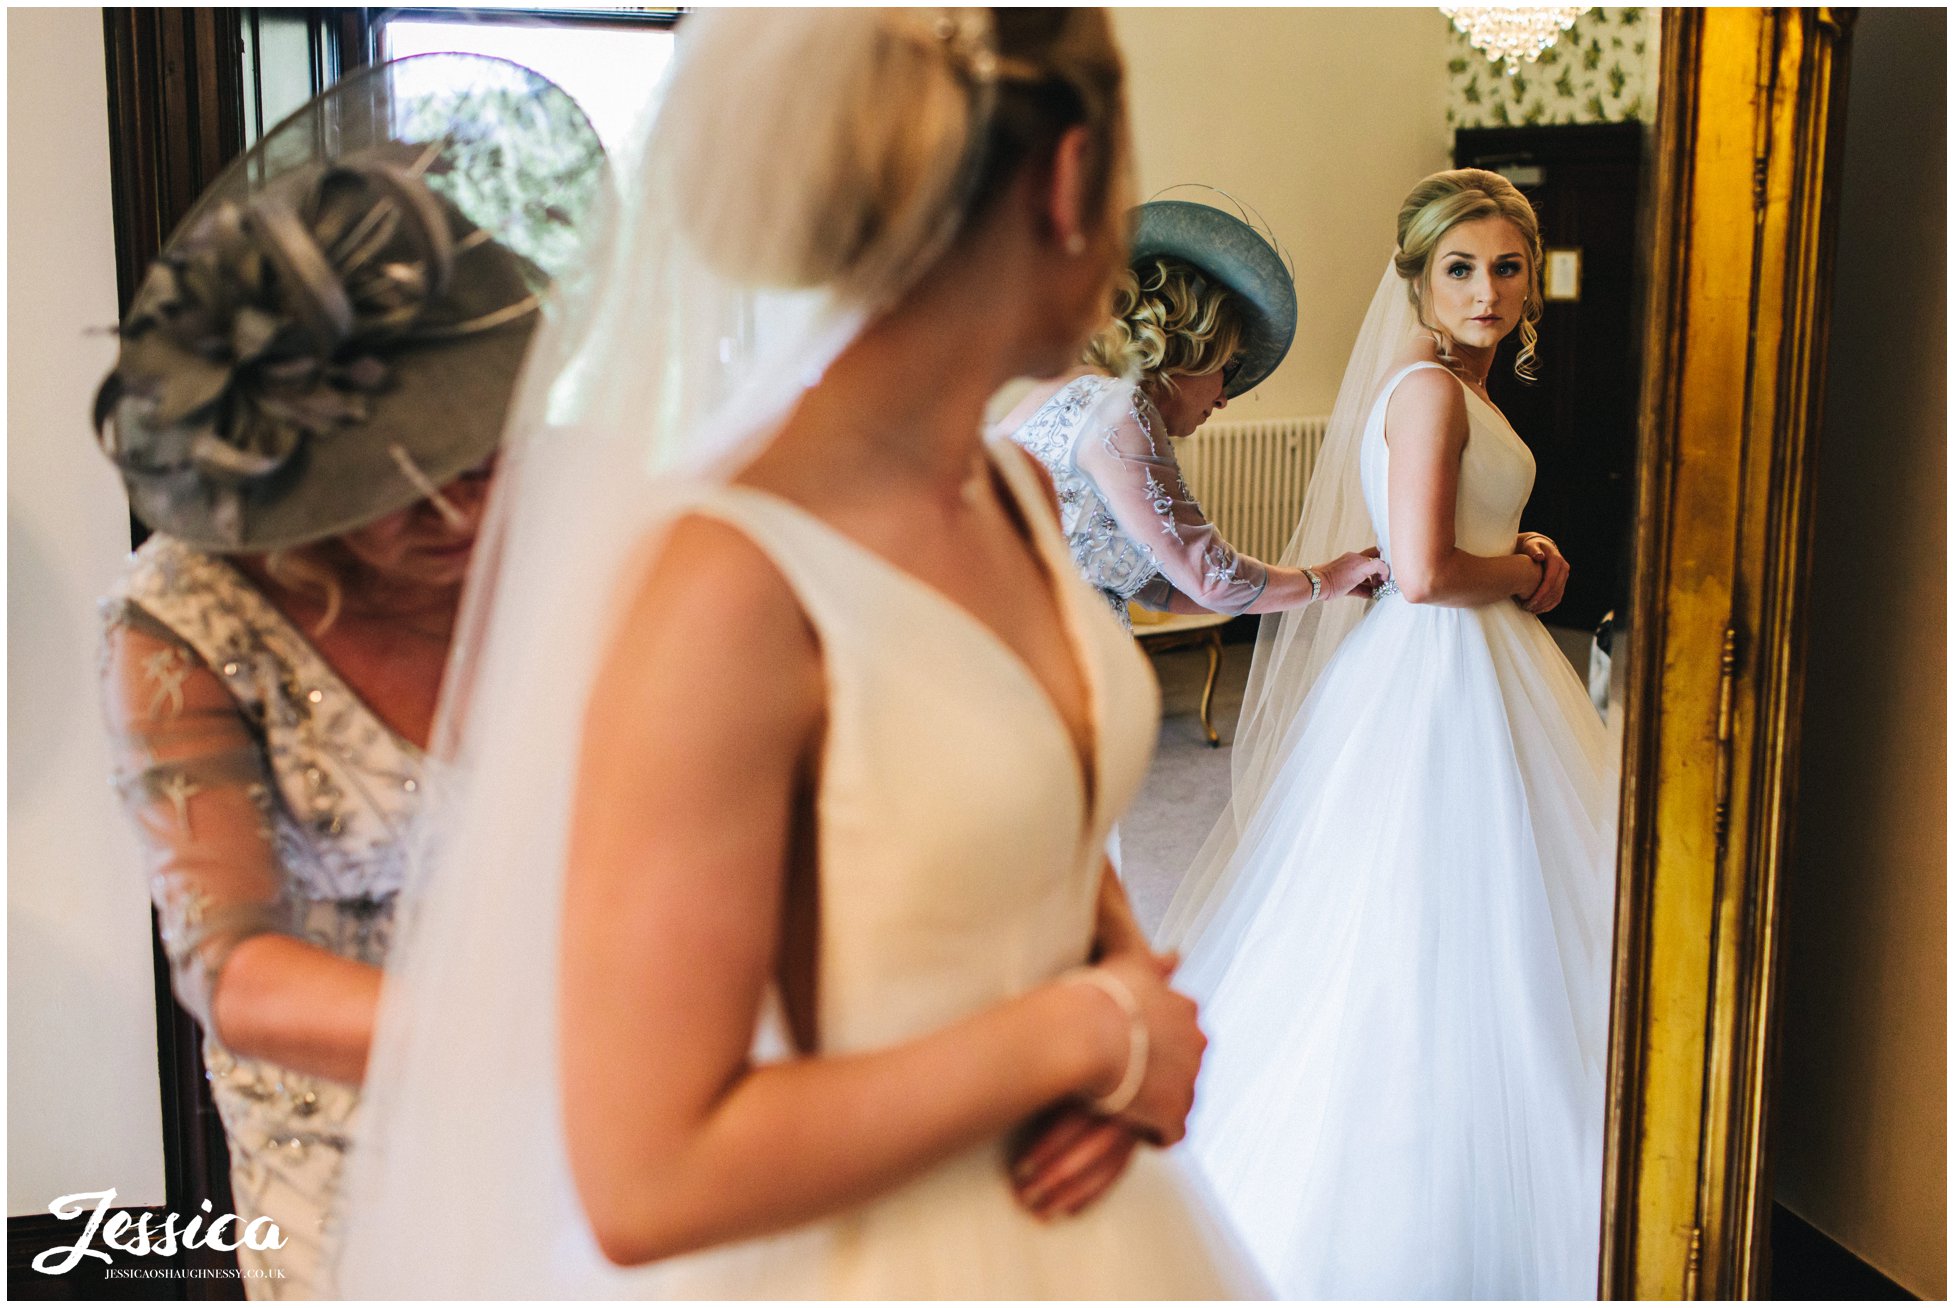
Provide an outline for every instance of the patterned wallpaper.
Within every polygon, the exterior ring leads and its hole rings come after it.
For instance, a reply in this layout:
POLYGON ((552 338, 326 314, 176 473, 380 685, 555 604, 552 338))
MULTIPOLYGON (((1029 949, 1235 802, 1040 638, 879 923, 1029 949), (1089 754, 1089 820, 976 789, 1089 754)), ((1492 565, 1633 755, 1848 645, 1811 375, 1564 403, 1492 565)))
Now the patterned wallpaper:
POLYGON ((1454 28, 1451 33, 1447 122, 1450 127, 1541 125, 1649 120, 1654 114, 1659 23, 1654 10, 1642 8, 1596 8, 1581 17, 1535 64, 1524 64, 1510 78, 1454 28))

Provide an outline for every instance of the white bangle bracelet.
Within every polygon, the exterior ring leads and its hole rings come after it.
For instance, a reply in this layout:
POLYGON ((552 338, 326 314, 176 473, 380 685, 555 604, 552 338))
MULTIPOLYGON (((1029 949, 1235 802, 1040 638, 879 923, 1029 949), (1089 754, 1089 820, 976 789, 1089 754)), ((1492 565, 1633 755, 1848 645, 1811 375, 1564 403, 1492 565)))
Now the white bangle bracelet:
POLYGON ((1311 603, 1318 602, 1321 598, 1324 586, 1321 575, 1312 568, 1305 568, 1304 573, 1309 580, 1312 587, 1311 603))
POLYGON ((1102 991, 1118 1005, 1128 1020, 1129 1044, 1126 1068, 1118 1085, 1109 1094, 1088 1100, 1093 1112, 1109 1117, 1116 1116, 1132 1104, 1145 1078, 1150 1053, 1149 1032, 1137 999, 1124 981, 1099 966, 1074 968, 1061 975, 1058 980, 1086 983, 1102 991))

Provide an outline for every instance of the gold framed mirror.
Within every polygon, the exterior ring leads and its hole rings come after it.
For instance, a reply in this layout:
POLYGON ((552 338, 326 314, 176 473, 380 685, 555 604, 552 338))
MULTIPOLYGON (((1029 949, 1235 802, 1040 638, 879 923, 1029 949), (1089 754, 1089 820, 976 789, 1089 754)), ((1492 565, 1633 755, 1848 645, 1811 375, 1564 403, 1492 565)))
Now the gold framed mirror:
POLYGON ((1768 1194, 1765 1153, 1779 878, 1785 861, 1802 682, 1813 450, 1823 371, 1848 17, 1833 9, 1665 9, 1636 543, 1637 612, 1626 729, 1601 1290, 1606 1298, 1744 1298, 1763 1290, 1768 1194))

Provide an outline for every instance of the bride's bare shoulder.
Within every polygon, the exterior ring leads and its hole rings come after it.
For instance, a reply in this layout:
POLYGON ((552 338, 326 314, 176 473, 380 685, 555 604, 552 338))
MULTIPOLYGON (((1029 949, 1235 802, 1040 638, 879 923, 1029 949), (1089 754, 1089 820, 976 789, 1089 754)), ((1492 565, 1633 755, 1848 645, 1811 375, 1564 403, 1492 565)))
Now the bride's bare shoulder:
POLYGON ((1395 447, 1406 434, 1427 434, 1462 443, 1469 421, 1462 387, 1442 361, 1429 337, 1424 337, 1421 344, 1409 345, 1397 362, 1397 369, 1412 368, 1401 376, 1389 399, 1385 419, 1385 439, 1395 447), (1421 363, 1440 364, 1437 368, 1412 367, 1421 363))
POLYGON ((639 580, 630 609, 658 615, 659 625, 668 625, 674 614, 693 627, 744 629, 756 619, 778 619, 800 608, 793 589, 770 554, 745 530, 718 515, 694 510, 675 519, 668 529, 640 546, 635 572, 639 580))
POLYGON ((640 544, 627 568, 619 616, 600 680, 614 693, 624 684, 686 686, 684 695, 693 705, 713 699, 713 689, 722 685, 732 696, 764 701, 788 719, 819 703, 819 642, 794 590, 770 554, 744 530, 718 515, 690 510, 640 544))

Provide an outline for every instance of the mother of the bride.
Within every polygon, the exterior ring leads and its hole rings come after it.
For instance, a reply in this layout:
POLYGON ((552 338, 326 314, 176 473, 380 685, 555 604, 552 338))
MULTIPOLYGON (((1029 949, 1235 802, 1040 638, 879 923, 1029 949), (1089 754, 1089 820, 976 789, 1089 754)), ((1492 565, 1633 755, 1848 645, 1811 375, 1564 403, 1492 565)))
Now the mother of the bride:
POLYGON ((1258 614, 1302 607, 1320 599, 1367 594, 1389 571, 1376 557, 1350 553, 1309 568, 1284 567, 1242 554, 1218 532, 1186 485, 1171 440, 1188 437, 1213 413, 1269 376, 1286 354, 1295 333, 1297 306, 1293 279, 1274 247, 1244 221, 1209 205, 1157 200, 1136 208, 1130 265, 1116 293, 1114 317, 1091 340, 1079 368, 1032 391, 1001 424, 1049 470, 1057 486, 1064 529, 1079 568, 1125 622, 1129 600, 1149 609, 1183 613, 1258 614))

